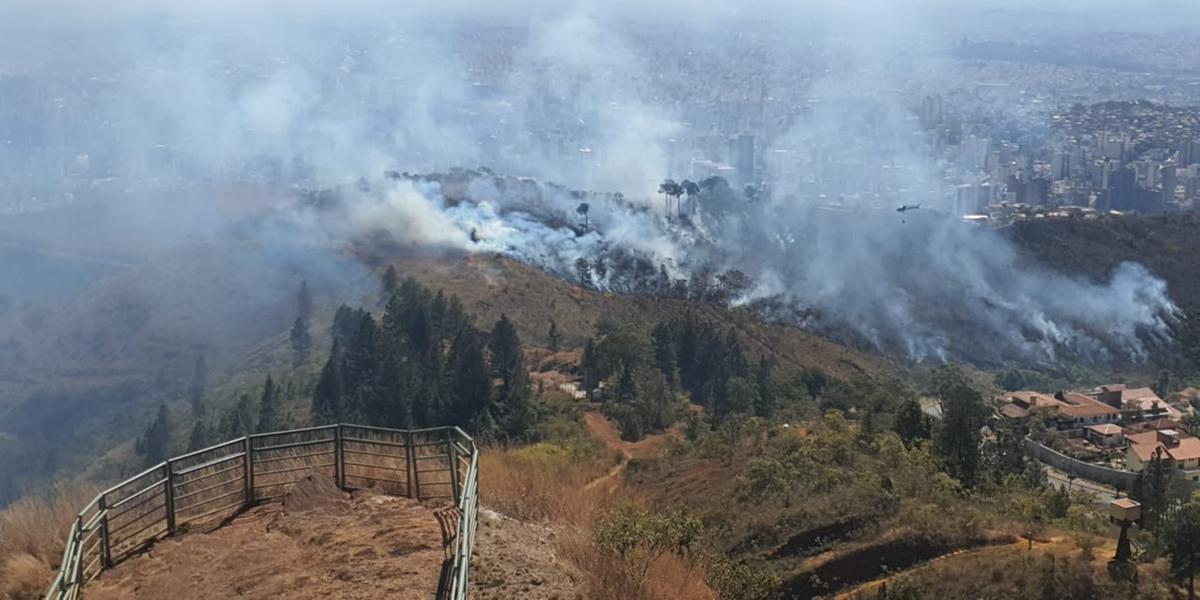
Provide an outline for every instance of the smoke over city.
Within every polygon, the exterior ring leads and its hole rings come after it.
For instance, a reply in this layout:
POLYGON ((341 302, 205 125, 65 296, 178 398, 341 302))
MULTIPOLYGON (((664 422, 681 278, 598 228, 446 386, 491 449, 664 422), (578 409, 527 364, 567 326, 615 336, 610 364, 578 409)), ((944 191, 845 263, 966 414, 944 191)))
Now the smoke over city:
MULTIPOLYGON (((6 115, 3 156, 7 212, 34 211, 110 195, 112 189, 159 193, 167 204, 174 189, 230 182, 286 191, 338 189, 338 208, 311 211, 276 202, 275 214, 290 215, 292 235, 310 236, 331 249, 378 238, 407 247, 505 254, 574 280, 584 259, 595 287, 617 291, 645 291, 644 279, 706 280, 734 270, 747 274, 749 286, 733 286, 730 300, 787 320, 920 360, 1039 361, 1071 354, 1104 359, 1144 358, 1153 346, 1166 341, 1175 310, 1163 281, 1136 264, 1124 264, 1103 281, 1087 281, 1039 268, 1020 256, 999 231, 960 222, 945 175, 952 169, 922 119, 920 102, 960 68, 949 59, 958 37, 938 34, 932 16, 946 7, 829 3, 808 9, 726 4, 546 10, 536 2, 506 10, 351 3, 342 14, 313 6, 305 16, 275 16, 268 6, 151 7, 128 2, 113 16, 58 20, 37 7, 15 9, 0 69, 6 91, 34 110, 6 115), (705 191, 672 197, 657 190, 664 179, 711 180, 705 191), (54 47, 38 36, 49 29, 67 32, 54 47), (420 175, 483 167, 448 179, 420 175), (37 142, 44 151, 32 156, 22 149, 37 142), (673 51, 686 40, 699 49, 673 51)), ((988 118, 1027 125, 1026 135, 1044 135, 1044 115, 1006 109, 988 118)), ((192 235, 185 222, 172 234, 192 235)))

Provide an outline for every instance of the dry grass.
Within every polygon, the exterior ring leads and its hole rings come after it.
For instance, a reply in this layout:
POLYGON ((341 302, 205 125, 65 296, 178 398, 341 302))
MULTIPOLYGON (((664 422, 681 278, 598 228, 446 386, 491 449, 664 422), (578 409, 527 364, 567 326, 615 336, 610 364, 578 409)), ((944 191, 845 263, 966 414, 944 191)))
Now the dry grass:
POLYGON ((0 598, 7 600, 33 600, 42 597, 54 576, 54 572, 46 562, 29 554, 20 553, 9 555, 0 568, 0 598))
POLYGON ((673 554, 664 554, 653 559, 644 576, 640 575, 641 567, 617 556, 601 552, 596 546, 590 530, 576 529, 559 542, 559 549, 563 556, 582 573, 589 600, 716 600, 716 595, 705 583, 704 571, 699 564, 691 564, 673 554))
POLYGON ((704 583, 704 574, 700 565, 691 565, 671 554, 656 557, 646 576, 640 576, 641 569, 622 558, 602 552, 596 546, 593 530, 595 522, 615 506, 626 504, 646 506, 646 499, 637 496, 620 484, 621 453, 616 451, 579 454, 550 443, 518 448, 488 448, 481 453, 480 487, 484 504, 516 519, 549 523, 560 532, 556 542, 558 553, 582 575, 584 596, 590 600, 704 600, 716 597, 704 583), (612 476, 614 485, 588 486, 592 481, 612 476))
POLYGON ((0 586, 0 598, 11 600, 40 597, 49 584, 60 561, 68 531, 80 508, 99 491, 94 486, 76 483, 60 483, 50 488, 43 494, 27 496, 0 511, 0 586))
POLYGON ((595 509, 601 502, 600 494, 585 489, 589 482, 602 476, 620 461, 619 454, 596 453, 591 455, 552 444, 537 444, 531 446, 507 449, 496 447, 483 449, 480 458, 480 490, 483 503, 509 516, 526 521, 567 523, 577 525, 590 523, 595 509))

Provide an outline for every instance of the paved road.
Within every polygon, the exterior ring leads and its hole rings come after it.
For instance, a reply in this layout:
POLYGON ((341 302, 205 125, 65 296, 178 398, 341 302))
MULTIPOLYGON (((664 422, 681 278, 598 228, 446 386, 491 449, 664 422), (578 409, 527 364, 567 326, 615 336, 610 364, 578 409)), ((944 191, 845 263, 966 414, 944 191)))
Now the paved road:
POLYGON ((1052 467, 1046 466, 1044 470, 1047 476, 1049 483, 1056 488, 1061 488, 1069 485, 1071 490, 1082 489, 1090 492, 1096 495, 1099 502, 1104 503, 1110 502, 1116 498, 1116 491, 1112 488, 1092 481, 1077 477, 1072 480, 1063 472, 1052 467))

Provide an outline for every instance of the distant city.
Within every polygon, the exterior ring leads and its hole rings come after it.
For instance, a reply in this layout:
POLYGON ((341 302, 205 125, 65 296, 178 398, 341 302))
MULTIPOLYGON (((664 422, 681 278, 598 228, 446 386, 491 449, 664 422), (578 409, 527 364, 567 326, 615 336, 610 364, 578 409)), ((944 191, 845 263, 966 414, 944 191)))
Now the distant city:
MULTIPOLYGON (((811 53, 781 50, 793 40, 769 27, 676 37, 633 29, 627 38, 638 67, 591 83, 560 86, 553 69, 524 55, 525 27, 459 26, 453 48, 462 71, 450 76, 465 90, 436 108, 455 129, 448 137, 469 140, 454 152, 406 145, 390 132, 404 123, 404 115, 389 113, 389 93, 371 93, 364 102, 367 136, 394 155, 397 170, 486 166, 505 173, 537 175, 582 188, 611 191, 617 184, 593 168, 622 148, 597 148, 595 114, 621 104, 621 97, 652 99, 654 115, 671 126, 649 143, 663 162, 662 178, 699 180, 720 175, 738 190, 754 186, 759 196, 846 210, 889 210, 908 204, 973 221, 1003 223, 1020 218, 1194 211, 1200 196, 1200 64, 1193 52, 1195 38, 1184 35, 1078 33, 1049 38, 1020 34, 953 41, 919 40, 909 54, 875 56, 852 47, 839 52, 839 40, 810 45, 811 53), (597 100, 603 107, 588 106, 589 89, 629 89, 597 100), (563 86, 556 95, 522 94, 522 89, 563 86)), ((286 156, 267 151, 211 156, 196 136, 206 128, 178 124, 174 106, 141 106, 144 110, 113 109, 139 105, 129 99, 164 92, 161 81, 145 77, 145 66, 113 60, 106 74, 68 54, 60 72, 0 75, 0 213, 24 212, 137 187, 172 189, 208 183, 241 183, 295 186, 320 185, 302 148, 286 156)), ((278 63, 241 64, 224 57, 210 67, 234 92, 266 80, 278 63)), ((369 64, 374 41, 360 39, 361 47, 347 41, 340 70, 369 64)), ((333 70, 321 74, 322 99, 348 84, 333 70)), ((387 84, 402 89, 411 82, 399 75, 387 84)), ((627 106, 633 122, 647 106, 627 106)), ((652 187, 622 191, 651 196, 652 187)), ((254 137, 253 122, 237 134, 254 137)))

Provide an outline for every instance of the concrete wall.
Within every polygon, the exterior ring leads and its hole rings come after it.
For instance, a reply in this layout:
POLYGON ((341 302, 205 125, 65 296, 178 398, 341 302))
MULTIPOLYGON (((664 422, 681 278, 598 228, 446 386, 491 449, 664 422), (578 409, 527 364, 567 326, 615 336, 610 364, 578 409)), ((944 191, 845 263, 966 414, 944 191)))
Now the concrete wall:
POLYGON ((1124 490, 1128 491, 1137 475, 1135 472, 1113 469, 1077 460, 1056 451, 1032 439, 1026 439, 1026 449, 1027 453, 1042 462, 1069 474, 1124 490))

